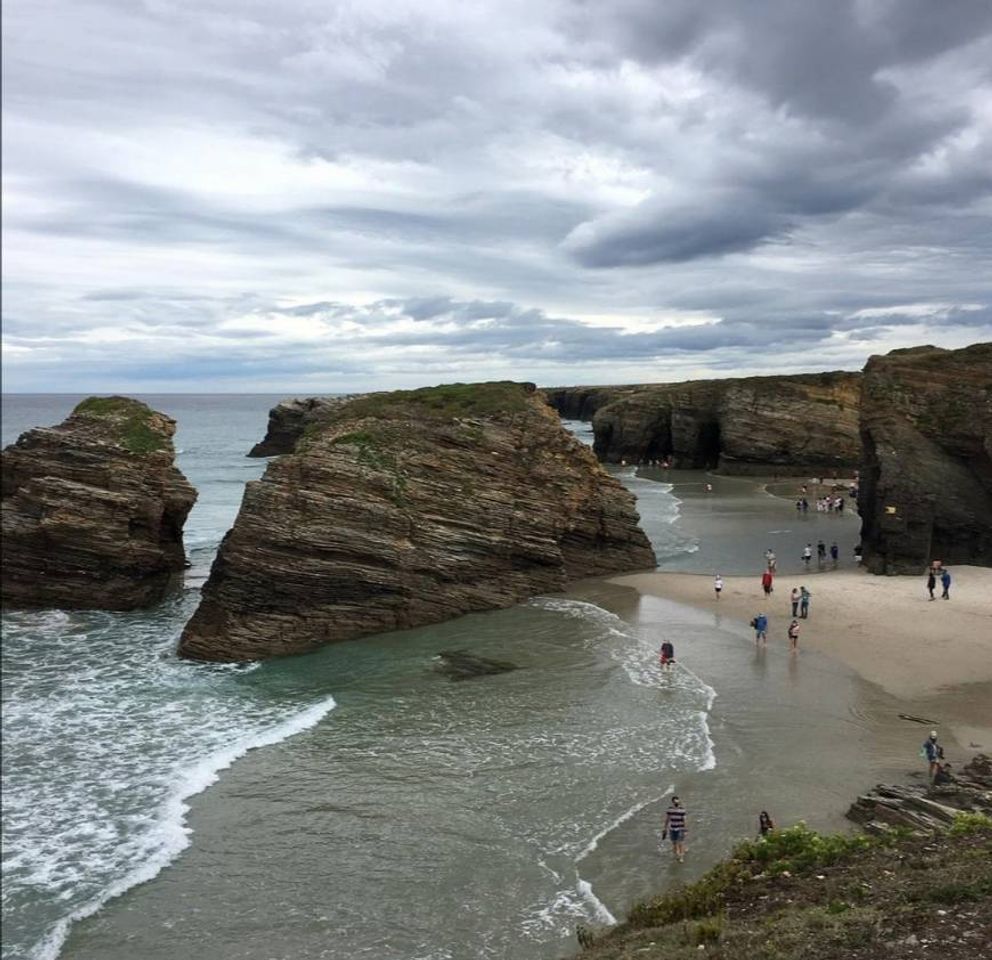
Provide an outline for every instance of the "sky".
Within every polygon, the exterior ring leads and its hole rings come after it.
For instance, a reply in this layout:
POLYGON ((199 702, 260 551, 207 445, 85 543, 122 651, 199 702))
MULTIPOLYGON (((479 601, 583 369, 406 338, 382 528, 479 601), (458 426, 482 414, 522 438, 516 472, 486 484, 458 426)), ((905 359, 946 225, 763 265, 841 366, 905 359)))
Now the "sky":
POLYGON ((46 392, 337 392, 504 378, 559 384, 641 382, 860 367, 870 354, 926 343, 952 348, 992 338, 992 0, 609 0, 279 0, 5 0, 3 7, 3 389, 46 392))

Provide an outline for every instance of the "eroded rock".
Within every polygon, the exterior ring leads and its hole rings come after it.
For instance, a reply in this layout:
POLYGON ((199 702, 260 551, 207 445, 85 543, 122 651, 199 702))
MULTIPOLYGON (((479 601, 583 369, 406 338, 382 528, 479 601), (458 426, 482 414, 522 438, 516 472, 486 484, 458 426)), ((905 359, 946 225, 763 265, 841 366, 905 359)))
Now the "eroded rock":
POLYGON ((194 489, 174 464, 175 421, 138 401, 122 397, 90 398, 79 404, 70 416, 58 426, 30 430, 2 452, 3 597, 5 605, 126 610, 152 604, 163 597, 176 574, 184 568, 183 524, 197 497, 194 489))

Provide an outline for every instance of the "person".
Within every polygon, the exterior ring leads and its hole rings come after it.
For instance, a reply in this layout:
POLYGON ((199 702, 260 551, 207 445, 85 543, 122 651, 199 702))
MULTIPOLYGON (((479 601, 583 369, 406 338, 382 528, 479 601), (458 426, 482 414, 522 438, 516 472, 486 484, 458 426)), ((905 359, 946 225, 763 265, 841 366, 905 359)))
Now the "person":
POLYGON ((671 841, 674 853, 679 863, 684 862, 684 854, 685 850, 684 843, 686 831, 686 814, 678 796, 673 795, 670 806, 666 811, 662 838, 668 837, 671 841))
POLYGON ((804 619, 808 618, 811 594, 805 586, 801 586, 800 591, 801 595, 800 600, 800 617, 804 619))
POLYGON ((661 644, 660 653, 660 667, 665 670, 670 670, 672 665, 675 661, 674 645, 669 641, 665 641, 661 644))
POLYGON ((831 545, 830 550, 830 554, 833 565, 835 568, 837 566, 839 558, 839 549, 838 545, 835 540, 831 545))
POLYGON ((707 493, 711 493, 713 489, 713 488, 712 484, 707 482, 705 486, 706 491, 707 493))
POLYGON ((922 752, 925 756, 929 765, 929 778, 933 782, 944 756, 943 748, 938 742, 938 735, 936 730, 932 730, 927 740, 923 742, 922 752))
POLYGON ((802 500, 802 511, 804 514, 808 512, 809 508, 809 504, 808 499, 804 497, 802 500))
POLYGON ((759 835, 766 838, 768 834, 775 829, 775 824, 767 811, 761 810, 759 817, 759 835))
POLYGON ((932 601, 936 599, 934 593, 936 586, 936 577, 933 568, 931 568, 928 573, 926 585, 929 595, 929 600, 932 601))
POLYGON ((714 588, 716 600, 719 601, 720 597, 724 584, 723 578, 718 573, 714 580, 714 588))
POLYGON ((811 543, 807 543, 803 550, 802 557, 806 569, 808 570, 812 555, 812 547, 811 543))
POLYGON ((756 630, 755 642, 767 642, 767 637, 768 621, 767 616, 763 613, 759 613, 751 622, 752 627, 756 630))
POLYGON ((863 549, 861 543, 854 545, 853 552, 855 562, 858 566, 862 563, 863 549))
POLYGON ((798 612, 801 595, 799 588, 793 588, 790 598, 792 610, 792 617, 794 618, 798 616, 798 612))
POLYGON ((818 565, 822 565, 824 563, 826 556, 826 549, 824 541, 822 539, 818 541, 817 548, 818 565))
POLYGON ((768 570, 774 574, 776 572, 777 564, 777 557, 774 551, 768 550, 767 561, 768 570))
POLYGON ((949 591, 951 584, 951 577, 950 573, 947 569, 943 569, 941 573, 942 595, 942 599, 949 599, 949 591))
POLYGON ((790 643, 790 649, 792 652, 796 652, 797 648, 800 626, 797 619, 793 619, 788 629, 788 635, 790 643))
POLYGON ((762 587, 766 596, 770 595, 773 590, 773 575, 770 570, 766 570, 763 574, 761 578, 762 587))

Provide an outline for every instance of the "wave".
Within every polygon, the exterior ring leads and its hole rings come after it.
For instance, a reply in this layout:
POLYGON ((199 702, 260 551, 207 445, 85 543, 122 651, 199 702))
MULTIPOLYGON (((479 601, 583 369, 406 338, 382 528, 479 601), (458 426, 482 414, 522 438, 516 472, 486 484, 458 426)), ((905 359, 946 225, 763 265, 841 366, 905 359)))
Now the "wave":
POLYGON ((191 830, 185 823, 189 808, 188 801, 217 781, 219 774, 251 750, 281 742, 314 726, 337 706, 334 698, 329 696, 292 717, 197 762, 185 772, 156 813, 157 829, 148 839, 150 848, 147 861, 107 887, 99 894, 57 922, 54 928, 37 947, 34 955, 37 960, 56 960, 73 923, 92 915, 108 902, 136 886, 151 880, 189 846, 191 830))

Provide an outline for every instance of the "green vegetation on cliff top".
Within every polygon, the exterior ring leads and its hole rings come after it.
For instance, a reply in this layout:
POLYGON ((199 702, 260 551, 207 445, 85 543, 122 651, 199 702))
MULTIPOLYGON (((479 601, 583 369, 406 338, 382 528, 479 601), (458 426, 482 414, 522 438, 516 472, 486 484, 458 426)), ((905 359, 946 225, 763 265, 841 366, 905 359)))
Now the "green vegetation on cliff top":
POLYGON ((109 397, 90 397, 80 402, 75 408, 72 415, 103 422, 110 428, 114 441, 131 453, 139 455, 164 449, 167 445, 167 437, 150 425, 155 412, 142 402, 127 397, 113 396, 109 397))
POLYGON ((532 385, 507 381, 470 384, 458 383, 418 389, 365 395, 343 405, 338 412, 338 417, 347 419, 378 418, 444 419, 482 417, 521 413, 528 409, 534 389, 532 385))
MULTIPOLYGON (((731 960, 833 960, 882 957, 911 937, 910 944, 931 945, 942 958, 978 957, 992 920, 992 820, 983 815, 963 814, 948 832, 926 836, 899 831, 882 838, 859 835, 821 836, 802 824, 771 834, 768 839, 741 843, 730 856, 696 881, 670 893, 635 905, 625 923, 597 935, 587 930, 579 938, 587 943, 580 960, 682 960, 702 956, 731 960)), ((896 956, 918 956, 911 950, 896 956)))

